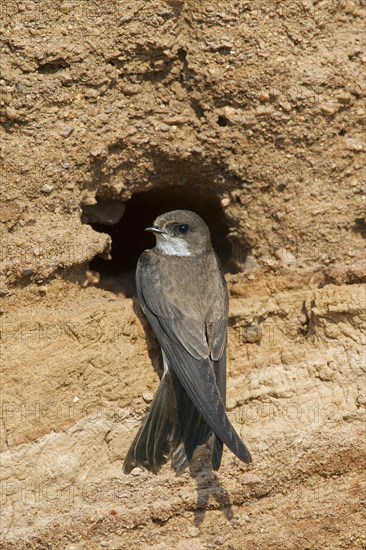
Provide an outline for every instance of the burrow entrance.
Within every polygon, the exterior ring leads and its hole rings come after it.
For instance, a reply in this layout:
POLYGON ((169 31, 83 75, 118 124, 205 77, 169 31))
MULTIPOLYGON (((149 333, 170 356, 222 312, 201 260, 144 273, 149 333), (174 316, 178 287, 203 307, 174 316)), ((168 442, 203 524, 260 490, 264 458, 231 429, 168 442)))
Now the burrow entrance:
POLYGON ((99 199, 96 210, 102 206, 105 223, 101 223, 97 216, 92 215, 93 207, 83 207, 84 222, 89 223, 95 231, 108 233, 112 238, 111 260, 106 260, 100 257, 94 258, 90 263, 90 270, 98 273, 100 277, 98 286, 114 292, 121 293, 129 297, 135 294, 134 277, 136 263, 142 251, 155 245, 155 237, 143 229, 150 226, 155 218, 159 215, 170 210, 181 209, 193 210, 203 218, 210 228, 213 245, 225 271, 233 271, 232 252, 230 243, 227 236, 229 230, 220 201, 214 193, 195 189, 189 192, 186 187, 176 186, 165 188, 158 188, 148 191, 134 194, 131 199, 125 202, 99 199), (119 221, 114 223, 119 216, 119 221))

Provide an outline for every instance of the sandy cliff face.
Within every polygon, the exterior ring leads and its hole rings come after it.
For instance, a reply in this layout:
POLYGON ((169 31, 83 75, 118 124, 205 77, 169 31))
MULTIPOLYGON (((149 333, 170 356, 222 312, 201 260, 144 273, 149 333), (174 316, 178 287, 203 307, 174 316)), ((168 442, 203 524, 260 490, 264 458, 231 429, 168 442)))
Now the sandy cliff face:
POLYGON ((2 548, 68 549, 127 548, 161 549, 364 548, 364 506, 365 300, 363 254, 365 224, 362 200, 365 102, 364 3, 360 1, 278 2, 109 1, 21 2, 2 3, 1 42, 2 199, 1 204, 1 348, 2 548), (176 478, 167 465, 156 477, 136 469, 130 477, 122 475, 122 461, 158 383, 159 353, 134 297, 133 270, 137 255, 150 244, 141 231, 163 210, 190 207, 205 217, 215 235, 215 245, 225 267, 230 291, 228 411, 255 459, 248 468, 227 451, 217 476, 205 469, 206 449, 200 449, 190 472, 176 478))

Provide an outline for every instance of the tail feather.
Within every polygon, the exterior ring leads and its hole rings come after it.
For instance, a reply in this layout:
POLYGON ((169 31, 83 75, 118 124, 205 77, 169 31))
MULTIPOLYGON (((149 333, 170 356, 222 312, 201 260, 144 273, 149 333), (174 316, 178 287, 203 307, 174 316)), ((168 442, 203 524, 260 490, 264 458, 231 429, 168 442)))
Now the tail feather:
MULTIPOLYGON (((155 473, 171 458, 173 467, 178 475, 182 473, 190 462, 197 447, 207 442, 213 434, 212 457, 212 470, 219 470, 223 453, 223 441, 212 429, 205 419, 208 411, 203 409, 200 413, 194 404, 180 380, 175 372, 167 368, 164 373, 148 414, 133 441, 125 459, 123 469, 126 474, 130 473, 133 468, 139 466, 155 473)), ((224 430, 222 425, 218 424, 218 432, 222 432, 226 438, 225 443, 241 458, 246 462, 252 461, 249 452, 241 441, 224 413, 224 430), (231 443, 232 435, 240 443, 243 449, 241 454, 231 443)), ((217 377, 222 400, 220 405, 224 407, 226 395, 225 380, 217 377)), ((218 365, 214 365, 217 376, 219 369, 218 365)))
POLYGON ((212 467, 215 471, 219 470, 221 463, 223 451, 223 443, 215 434, 214 437, 212 455, 212 467))
POLYGON ((183 472, 188 465, 197 447, 205 443, 212 434, 211 429, 204 420, 188 396, 175 374, 171 371, 167 371, 162 378, 156 395, 151 405, 150 410, 131 445, 124 462, 124 473, 129 474, 133 468, 139 466, 155 473, 171 458, 173 468, 179 474, 183 472))
POLYGON ((203 444, 208 440, 212 433, 211 429, 204 420, 195 407, 175 374, 173 372, 174 382, 174 387, 176 395, 177 405, 177 419, 181 440, 178 446, 175 450, 172 459, 172 465, 178 474, 184 471, 190 462, 197 447, 203 444))
POLYGON ((172 386, 172 381, 169 371, 163 377, 146 418, 139 430, 126 456, 123 469, 126 474, 130 473, 133 468, 141 466, 153 472, 157 472, 161 466, 167 462, 171 455, 171 450, 178 444, 179 438, 179 433, 178 431, 175 393, 172 386))

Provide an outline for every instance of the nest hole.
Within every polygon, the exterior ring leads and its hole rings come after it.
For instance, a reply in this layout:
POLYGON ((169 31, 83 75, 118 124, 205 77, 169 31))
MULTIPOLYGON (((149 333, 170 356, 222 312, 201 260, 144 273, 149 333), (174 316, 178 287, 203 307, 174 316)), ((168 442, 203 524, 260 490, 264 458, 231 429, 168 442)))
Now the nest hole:
POLYGON ((168 211, 178 209, 192 210, 201 216, 210 228, 213 246, 222 264, 224 271, 233 271, 232 250, 231 245, 227 237, 229 229, 218 197, 213 193, 193 190, 189 193, 185 187, 170 187, 162 189, 158 188, 148 191, 136 193, 125 204, 121 201, 99 199, 96 206, 83 207, 83 221, 90 224, 96 231, 110 234, 112 242, 111 260, 106 260, 98 256, 90 262, 90 270, 99 274, 95 277, 98 286, 107 290, 130 297, 135 294, 134 275, 137 261, 140 255, 145 249, 155 247, 155 237, 144 229, 150 226, 157 216, 168 211), (103 216, 98 216, 99 208, 102 212, 103 216))

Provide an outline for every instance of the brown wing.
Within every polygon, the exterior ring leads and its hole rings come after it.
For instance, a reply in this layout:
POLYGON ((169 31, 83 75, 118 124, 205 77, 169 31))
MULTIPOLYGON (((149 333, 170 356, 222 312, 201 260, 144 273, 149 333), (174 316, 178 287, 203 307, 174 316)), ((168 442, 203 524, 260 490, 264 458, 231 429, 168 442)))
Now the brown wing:
MULTIPOLYGON (((161 346, 167 356, 170 368, 174 371, 189 397, 200 414, 220 441, 228 446, 232 452, 245 462, 251 462, 249 451, 239 437, 226 415, 225 408, 216 379, 222 384, 224 377, 214 371, 213 359, 217 360, 217 368, 221 367, 219 361, 225 352, 226 334, 226 318, 201 318, 194 314, 194 307, 189 305, 189 296, 181 309, 178 305, 179 300, 171 299, 172 294, 163 287, 161 280, 159 261, 159 256, 151 251, 146 251, 139 259, 136 274, 136 283, 139 300, 161 346)), ((212 317, 217 316, 217 306, 214 305, 212 317)))

